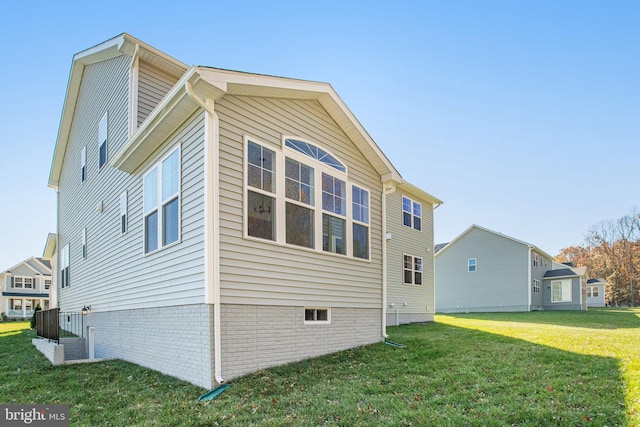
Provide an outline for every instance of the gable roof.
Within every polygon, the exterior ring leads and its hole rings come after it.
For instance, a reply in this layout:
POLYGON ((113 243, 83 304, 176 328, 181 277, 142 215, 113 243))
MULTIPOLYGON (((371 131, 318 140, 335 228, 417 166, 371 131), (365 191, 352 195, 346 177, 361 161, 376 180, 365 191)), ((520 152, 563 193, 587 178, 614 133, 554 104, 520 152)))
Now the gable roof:
POLYGON ((51 268, 50 264, 45 264, 41 258, 31 257, 7 269, 3 270, 3 273, 10 273, 14 270, 21 266, 25 266, 36 274, 47 275, 51 275, 51 268))
MULTIPOLYGON (((210 99, 214 101, 226 94, 314 100, 319 103, 368 159, 383 181, 410 185, 401 176, 332 87, 325 83, 242 72, 210 67, 188 66, 126 33, 122 34, 74 55, 49 177, 48 185, 57 190, 79 91, 84 67, 102 61, 124 54, 139 57, 181 78, 149 115, 142 124, 111 160, 111 165, 129 173, 137 170, 154 150, 191 114, 202 107, 202 100, 210 99)), ((423 190, 418 189, 422 197, 436 204, 443 203, 423 190)))
POLYGON ((71 68, 57 137, 50 172, 48 186, 57 190, 61 171, 78 97, 84 69, 87 66, 125 54, 131 56, 136 55, 158 67, 175 75, 182 75, 188 68, 185 64, 170 56, 125 33, 124 33, 90 48, 84 50, 74 55, 71 68))
POLYGON ((452 240, 443 247, 434 255, 437 256, 444 252, 456 242, 462 238, 472 230, 475 229, 481 230, 495 235, 515 242, 523 245, 537 252, 547 258, 554 260, 554 257, 534 245, 501 233, 473 224, 459 235, 452 240))
POLYGON ((588 285, 607 285, 606 281, 602 279, 598 278, 591 278, 593 279, 588 279, 587 282, 588 285))
MULTIPOLYGON (((408 184, 401 176, 332 87, 326 83, 256 74, 208 67, 191 66, 176 84, 150 114, 125 145, 114 155, 111 164, 118 169, 131 173, 138 169, 151 154, 192 114, 202 107, 203 100, 208 99, 215 101, 225 95, 256 96, 310 100, 315 100, 320 104, 366 157, 384 181, 393 181, 399 184, 408 184)), ((439 204, 443 202, 420 190, 425 198, 439 204)))

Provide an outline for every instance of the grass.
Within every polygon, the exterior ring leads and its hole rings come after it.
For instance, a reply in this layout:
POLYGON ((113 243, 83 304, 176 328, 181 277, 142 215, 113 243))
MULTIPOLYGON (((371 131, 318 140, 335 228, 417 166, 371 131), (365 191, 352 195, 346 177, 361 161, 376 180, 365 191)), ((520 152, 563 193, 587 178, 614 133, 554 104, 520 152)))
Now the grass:
POLYGON ((72 425, 130 426, 135 425, 254 425, 277 426, 286 425, 495 426, 640 426, 640 309, 604 309, 585 312, 550 312, 499 314, 480 314, 437 316, 435 323, 389 328, 390 339, 407 346, 403 349, 377 344, 263 371, 234 381, 232 387, 210 403, 195 400, 206 390, 123 361, 53 367, 31 346, 32 331, 3 329, 7 324, 0 324, 0 403, 69 403, 72 425))

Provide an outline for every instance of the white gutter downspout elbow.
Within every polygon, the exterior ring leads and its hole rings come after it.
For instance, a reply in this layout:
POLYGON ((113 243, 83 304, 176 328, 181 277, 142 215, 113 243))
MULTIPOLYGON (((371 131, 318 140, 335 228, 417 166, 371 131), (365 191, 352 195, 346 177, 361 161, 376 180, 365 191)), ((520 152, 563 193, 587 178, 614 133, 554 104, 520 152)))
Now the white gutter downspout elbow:
POLYGON ((386 200, 387 196, 395 192, 397 186, 383 183, 382 206, 382 235, 383 239, 382 250, 382 256, 383 260, 382 265, 382 320, 381 324, 382 326, 382 334, 383 338, 387 338, 386 328, 387 324, 386 320, 387 312, 387 289, 388 285, 387 280, 387 242, 388 244, 387 235, 387 216, 386 212, 387 204, 386 200))
POLYGON ((222 378, 221 345, 220 262, 220 248, 219 187, 219 118, 215 110, 214 100, 208 98, 205 102, 194 93, 191 83, 186 81, 185 88, 188 95, 205 110, 205 205, 204 210, 205 214, 205 303, 213 305, 214 315, 214 378, 219 385, 227 382, 222 378))

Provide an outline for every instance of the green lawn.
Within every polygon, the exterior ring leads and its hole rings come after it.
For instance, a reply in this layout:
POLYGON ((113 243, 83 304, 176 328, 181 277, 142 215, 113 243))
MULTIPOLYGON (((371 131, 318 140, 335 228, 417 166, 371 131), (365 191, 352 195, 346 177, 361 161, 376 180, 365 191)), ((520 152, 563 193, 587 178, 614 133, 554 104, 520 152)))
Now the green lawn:
POLYGON ((584 312, 544 312, 505 314, 438 315, 435 323, 389 328, 390 339, 407 345, 404 349, 378 344, 264 371, 238 380, 214 401, 200 403, 196 400, 205 390, 129 363, 116 361, 54 367, 31 346, 32 330, 15 331, 16 322, 0 324, 0 403, 70 403, 72 425, 128 426, 135 425, 290 425, 491 426, 640 426, 640 309, 603 309, 584 312))

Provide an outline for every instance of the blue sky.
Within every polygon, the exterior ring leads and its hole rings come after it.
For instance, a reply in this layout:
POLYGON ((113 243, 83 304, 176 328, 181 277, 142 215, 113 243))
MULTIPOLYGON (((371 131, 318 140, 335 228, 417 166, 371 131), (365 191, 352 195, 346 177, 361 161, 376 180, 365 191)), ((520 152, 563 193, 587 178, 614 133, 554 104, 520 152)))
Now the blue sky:
POLYGON ((474 223, 529 242, 554 255, 563 247, 582 243, 586 230, 601 220, 619 218, 640 204, 640 1, 408 1, 386 2, 325 1, 213 1, 164 4, 157 1, 60 1, 0 2, 0 37, 3 42, 3 64, 0 75, 4 82, 0 107, 0 192, 4 196, 0 217, 0 268, 7 268, 32 255, 41 256, 47 234, 55 231, 55 192, 46 186, 73 54, 125 31, 186 63, 329 82, 406 179, 446 202, 435 214, 436 242, 448 241, 474 223))

